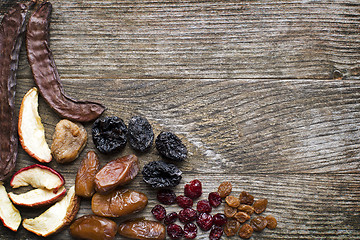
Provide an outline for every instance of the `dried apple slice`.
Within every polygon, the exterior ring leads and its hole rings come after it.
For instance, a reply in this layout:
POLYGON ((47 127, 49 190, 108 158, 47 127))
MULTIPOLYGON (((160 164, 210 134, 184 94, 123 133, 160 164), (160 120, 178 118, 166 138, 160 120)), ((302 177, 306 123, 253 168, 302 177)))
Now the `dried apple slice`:
POLYGON ((31 219, 25 219, 22 224, 25 229, 38 235, 45 237, 60 231, 66 226, 70 224, 75 217, 79 209, 80 205, 80 199, 75 193, 75 185, 69 189, 69 190, 66 196, 60 201, 56 203, 39 216, 35 218, 31 219))
POLYGON ((9 198, 5 188, 2 182, 0 182, 0 218, 4 225, 13 231, 17 231, 18 227, 20 226, 21 220, 21 216, 19 212, 12 203, 9 198))
POLYGON ((19 113, 18 132, 20 142, 24 150, 32 157, 38 160, 38 161, 47 163, 51 161, 52 159, 51 151, 45 139, 45 131, 38 112, 38 89, 34 87, 27 92, 23 98, 20 109, 19 113))
POLYGON ((66 191, 65 187, 61 187, 58 191, 59 192, 55 193, 51 190, 41 189, 40 188, 28 191, 28 192, 21 194, 17 194, 10 192, 8 195, 10 199, 14 204, 22 206, 31 207, 40 207, 46 205, 48 205, 60 200, 61 198, 65 196, 66 192, 66 191))
POLYGON ((35 188, 41 188, 51 190, 56 193, 60 187, 64 185, 65 181, 62 175, 53 169, 49 167, 39 164, 35 164, 21 169, 14 174, 10 182, 10 187, 17 188, 22 186, 26 186, 30 185, 35 188))

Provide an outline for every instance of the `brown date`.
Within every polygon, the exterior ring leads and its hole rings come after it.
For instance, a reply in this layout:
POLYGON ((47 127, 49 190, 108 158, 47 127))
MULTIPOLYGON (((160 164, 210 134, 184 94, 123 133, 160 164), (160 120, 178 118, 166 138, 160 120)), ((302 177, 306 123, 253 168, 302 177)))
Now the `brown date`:
POLYGON ((119 186, 124 185, 134 179, 138 173, 140 169, 138 158, 134 155, 127 155, 112 161, 107 164, 96 174, 95 179, 95 183, 96 191, 100 193, 106 193, 114 189, 119 186))
POLYGON ((99 166, 99 160, 97 154, 93 151, 89 151, 86 156, 82 161, 77 173, 75 183, 75 191, 78 196, 85 197, 91 197, 95 192, 95 181, 94 183, 96 173, 98 172, 99 166))
POLYGON ((145 194, 135 191, 127 189, 123 189, 117 190, 104 195, 97 193, 93 195, 91 204, 92 210, 96 215, 106 217, 116 217, 123 216, 143 210, 146 206, 148 202, 148 198, 145 194))
POLYGON ((135 239, 146 240, 161 240, 165 239, 166 234, 165 230, 165 226, 159 222, 155 221, 148 220, 142 219, 132 219, 134 220, 129 220, 122 223, 120 225, 118 229, 118 233, 122 236, 129 238, 135 239))
POLYGON ((113 240, 117 232, 117 224, 111 220, 106 218, 93 215, 85 215, 75 220, 70 226, 70 233, 72 237, 81 239, 96 240, 113 240))

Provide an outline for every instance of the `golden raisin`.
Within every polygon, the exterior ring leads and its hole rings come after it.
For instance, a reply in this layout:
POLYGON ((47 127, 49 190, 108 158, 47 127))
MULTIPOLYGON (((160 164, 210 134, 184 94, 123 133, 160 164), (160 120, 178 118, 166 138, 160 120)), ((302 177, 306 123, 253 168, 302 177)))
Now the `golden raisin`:
POLYGON ((224 211, 225 216, 229 218, 233 217, 237 212, 237 209, 229 206, 226 202, 225 204, 224 211))
POLYGON ((255 201, 253 205, 255 212, 255 213, 259 214, 263 212, 263 210, 264 212, 267 206, 268 202, 268 200, 266 199, 260 199, 256 201, 255 201))
POLYGON ((230 237, 231 236, 235 236, 237 233, 240 227, 240 223, 237 220, 233 219, 229 219, 224 226, 224 234, 225 232, 226 236, 230 237))
POLYGON ((227 196, 225 199, 226 203, 231 207, 237 208, 240 204, 240 202, 239 198, 232 196, 227 196))
POLYGON ((235 219, 241 223, 243 223, 250 219, 250 215, 246 214, 248 213, 242 212, 237 212, 234 216, 235 219))
POLYGON ((256 217, 250 220, 250 224, 254 231, 260 232, 261 231, 267 226, 267 221, 265 217, 261 216, 256 216, 256 217))
POLYGON ((252 195, 245 191, 244 191, 240 193, 239 198, 241 204, 243 204, 252 205, 254 201, 254 197, 252 195))
POLYGON ((239 232, 239 234, 240 238, 247 239, 249 239, 252 235, 254 230, 253 229, 249 224, 243 224, 240 229, 239 232))
POLYGON ((269 229, 275 229, 277 226, 277 221, 275 217, 271 215, 266 216, 265 218, 267 221, 267 226, 265 226, 269 229))
POLYGON ((238 211, 244 212, 251 216, 254 212, 254 207, 253 207, 249 205, 244 204, 240 204, 238 208, 237 207, 238 211))
POLYGON ((232 185, 231 183, 226 181, 227 182, 222 182, 219 186, 218 188, 218 192, 221 198, 224 198, 230 194, 232 190, 232 185))

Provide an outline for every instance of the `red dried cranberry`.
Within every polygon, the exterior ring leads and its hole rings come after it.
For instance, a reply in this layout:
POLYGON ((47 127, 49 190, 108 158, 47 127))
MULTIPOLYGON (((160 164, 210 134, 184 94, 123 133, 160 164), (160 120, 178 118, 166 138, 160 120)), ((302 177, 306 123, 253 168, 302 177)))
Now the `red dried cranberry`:
POLYGON ((209 194, 208 199, 211 206, 213 207, 217 207, 222 203, 222 199, 218 192, 212 192, 210 193, 209 194))
POLYGON ((174 203, 175 203, 176 197, 176 196, 173 190, 169 189, 160 189, 157 194, 157 198, 159 202, 166 205, 170 205, 174 203))
POLYGON ((159 205, 155 205, 151 211, 151 212, 158 221, 160 221, 164 219, 166 215, 166 210, 163 206, 159 205))
POLYGON ((193 206, 193 200, 191 198, 181 195, 176 197, 176 201, 179 206, 183 208, 189 208, 193 206))
POLYGON ((178 217, 178 214, 176 212, 172 212, 165 216, 164 221, 165 224, 168 225, 175 222, 178 217))
POLYGON ((214 225, 218 226, 222 226, 225 225, 226 221, 227 223, 227 219, 225 215, 221 213, 218 213, 213 216, 213 221, 214 225))
POLYGON ((171 224, 167 226, 167 232, 168 236, 172 239, 178 239, 182 238, 182 237, 184 234, 183 230, 180 225, 175 224, 171 224))
POLYGON ((210 214, 206 213, 201 213, 198 217, 196 221, 196 222, 200 229, 202 229, 204 231, 209 231, 213 224, 213 218, 210 214))
POLYGON ((221 239, 221 237, 223 233, 223 228, 219 226, 213 226, 213 227, 210 232, 209 237, 210 240, 217 240, 221 239))
POLYGON ((185 196, 186 196, 192 199, 195 199, 200 197, 202 193, 202 185, 200 181, 196 179, 194 180, 193 180, 188 184, 186 184, 184 188, 184 192, 185 196))
POLYGON ((178 215, 179 219, 182 223, 188 223, 193 221, 196 220, 197 216, 197 213, 194 209, 190 208, 186 208, 182 210, 181 210, 178 215))
POLYGON ((205 200, 201 200, 197 202, 197 211, 200 213, 207 212, 205 213, 210 213, 212 209, 212 207, 210 205, 209 201, 205 200))
POLYGON ((193 223, 188 223, 184 225, 184 238, 188 239, 192 239, 196 238, 197 234, 197 226, 193 223))

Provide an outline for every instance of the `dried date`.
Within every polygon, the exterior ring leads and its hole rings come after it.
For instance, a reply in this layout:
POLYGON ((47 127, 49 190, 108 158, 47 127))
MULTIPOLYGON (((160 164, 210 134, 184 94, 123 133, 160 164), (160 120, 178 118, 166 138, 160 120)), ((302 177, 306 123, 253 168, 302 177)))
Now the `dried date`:
POLYGON ((117 224, 111 220, 106 218, 93 215, 85 215, 75 220, 70 226, 70 233, 72 237, 80 239, 97 240, 113 240, 117 232, 117 224))
POLYGON ((121 190, 117 190, 104 195, 98 194, 100 193, 95 193, 92 198, 91 205, 92 210, 96 215, 104 217, 119 217, 138 212, 144 209, 148 203, 148 199, 146 195, 140 192, 135 191, 127 189, 123 189, 121 190))
POLYGON ((108 163, 102 168, 98 172, 95 177, 95 187, 97 192, 102 193, 106 193, 114 189, 119 186, 125 185, 136 177, 140 169, 140 165, 138 159, 135 155, 128 155, 114 160, 108 163))
POLYGON ((128 130, 123 120, 120 118, 114 116, 112 117, 106 117, 96 120, 93 125, 92 129, 92 133, 93 141, 96 147, 101 153, 108 154, 114 153, 124 148, 127 142, 127 134, 128 130))
POLYGON ((153 143, 154 137, 153 129, 152 128, 150 124, 146 118, 139 116, 135 116, 130 119, 130 120, 128 124, 128 140, 130 145, 133 149, 137 151, 144 152, 150 149, 153 143))
POLYGON ((118 233, 122 236, 128 238, 134 239, 149 240, 161 240, 165 239, 166 235, 165 226, 162 224, 156 221, 147 220, 143 219, 131 219, 133 220, 128 220, 120 224, 118 229, 118 233))
POLYGON ((157 137, 155 141, 156 147, 156 148, 160 154, 161 155, 166 158, 176 161, 182 161, 186 159, 187 158, 187 154, 188 152, 186 147, 182 142, 178 136, 171 132, 161 132, 157 137))
POLYGON ((89 151, 84 159, 82 160, 76 176, 75 183, 75 191, 78 196, 85 197, 91 197, 95 192, 95 176, 99 169, 99 160, 97 154, 93 151, 89 151))
POLYGON ((74 161, 78 156, 85 146, 87 141, 87 133, 85 128, 79 123, 74 123, 68 120, 64 119, 59 122, 56 126, 55 131, 53 137, 53 142, 51 146, 51 152, 57 162, 62 163, 68 163, 74 161))

